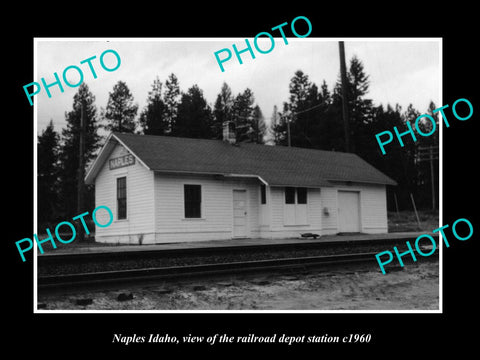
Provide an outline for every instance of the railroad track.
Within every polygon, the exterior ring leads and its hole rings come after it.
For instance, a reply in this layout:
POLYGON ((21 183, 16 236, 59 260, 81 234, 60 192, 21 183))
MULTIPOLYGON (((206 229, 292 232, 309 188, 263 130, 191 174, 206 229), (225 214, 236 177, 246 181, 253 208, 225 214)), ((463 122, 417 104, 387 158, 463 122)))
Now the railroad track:
POLYGON ((334 265, 377 262, 375 256, 377 252, 370 253, 363 253, 301 257, 280 258, 272 259, 228 262, 149 268, 81 273, 59 275, 39 276, 37 284, 38 292, 60 291, 109 287, 117 285, 140 284, 145 284, 151 281, 192 278, 193 277, 204 277, 231 274, 264 272, 301 269, 308 269, 322 267, 330 267, 334 265))
POLYGON ((356 247, 361 246, 374 246, 389 248, 396 244, 404 244, 406 240, 414 241, 415 238, 404 237, 406 238, 377 239, 357 241, 356 240, 346 241, 325 241, 317 242, 265 244, 245 245, 240 244, 215 247, 203 247, 163 249, 151 249, 146 245, 135 250, 129 250, 97 252, 75 252, 64 254, 53 251, 37 256, 38 265, 42 266, 66 263, 73 264, 88 262, 121 261, 133 259, 166 258, 180 256, 184 257, 217 254, 233 254, 239 252, 247 252, 251 253, 261 251, 296 251, 322 249, 334 248, 348 246, 356 247))

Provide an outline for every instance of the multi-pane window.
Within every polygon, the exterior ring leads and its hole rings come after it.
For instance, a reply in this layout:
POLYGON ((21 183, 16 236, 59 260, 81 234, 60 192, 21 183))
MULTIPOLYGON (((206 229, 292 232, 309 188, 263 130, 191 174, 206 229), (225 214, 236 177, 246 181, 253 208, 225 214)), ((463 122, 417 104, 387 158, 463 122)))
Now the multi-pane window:
POLYGON ((285 203, 288 204, 295 204, 295 188, 293 187, 286 187, 285 190, 285 203))
POLYGON ((201 185, 190 185, 184 184, 184 198, 185 218, 201 218, 201 185))
POLYGON ((307 188, 299 187, 300 188, 290 187, 285 187, 285 204, 307 204, 307 188))
POLYGON ((127 217, 127 203, 126 182, 126 177, 119 177, 121 178, 117 178, 117 219, 119 220, 128 218, 127 217))
POLYGON ((307 204, 307 188, 302 187, 298 187, 300 188, 297 188, 297 204, 307 204))
POLYGON ((285 193, 284 218, 284 225, 308 225, 307 208, 307 198, 308 193, 307 188, 301 187, 285 187, 284 191, 285 193))

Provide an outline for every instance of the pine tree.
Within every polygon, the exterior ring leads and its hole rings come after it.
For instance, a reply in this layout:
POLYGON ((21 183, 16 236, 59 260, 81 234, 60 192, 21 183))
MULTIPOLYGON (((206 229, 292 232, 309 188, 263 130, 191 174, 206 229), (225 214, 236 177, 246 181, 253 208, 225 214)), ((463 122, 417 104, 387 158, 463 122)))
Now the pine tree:
POLYGON ((325 80, 323 80, 321 87, 321 89, 320 96, 323 102, 326 106, 330 105, 332 101, 331 94, 329 90, 325 80))
MULTIPOLYGON (((417 142, 418 146, 439 146, 439 112, 434 113, 433 111, 437 108, 433 101, 431 101, 427 110, 427 114, 431 116, 434 120, 435 126, 432 121, 426 118, 423 119, 418 122, 418 126, 422 133, 429 133, 434 132, 429 136, 418 136, 417 142)), ((417 111, 416 117, 421 116, 417 111)), ((414 129, 415 122, 413 122, 412 126, 414 129)))
POLYGON ((314 117, 315 127, 312 135, 314 139, 315 146, 319 149, 331 151, 336 151, 343 150, 345 146, 343 123, 338 119, 342 119, 341 109, 335 106, 333 102, 334 98, 328 87, 324 79, 318 93, 318 107, 314 110, 315 112, 314 117))
MULTIPOLYGON (((67 125, 62 131, 62 145, 60 151, 60 175, 59 177, 60 199, 63 209, 63 216, 66 217, 76 215, 77 207, 77 191, 79 170, 79 144, 81 128, 81 121, 82 103, 85 107, 84 109, 85 119, 84 153, 83 163, 86 169, 95 156, 95 153, 99 146, 100 138, 98 131, 99 126, 97 122, 96 106, 94 104, 95 98, 89 89, 86 83, 82 83, 79 87, 73 99, 73 109, 69 112, 65 114, 67 125)), ((85 188, 84 200, 84 204, 87 208, 85 211, 94 207, 94 197, 93 186, 85 188)))
POLYGON ((229 86, 224 82, 221 88, 220 92, 217 96, 213 111, 214 117, 214 121, 212 130, 214 135, 214 138, 218 139, 222 139, 223 132, 223 122, 232 120, 233 110, 233 99, 232 92, 229 86))
MULTIPOLYGON (((436 109, 436 105, 431 101, 426 113, 434 119, 434 123, 429 119, 425 117, 416 123, 420 132, 426 134, 433 133, 429 136, 416 135, 417 140, 413 145, 414 153, 413 155, 416 168, 416 199, 420 208, 432 208, 433 203, 438 204, 439 175, 437 176, 439 168, 438 152, 439 138, 439 114, 432 111, 436 109), (435 202, 432 201, 432 186, 435 193, 435 202), (432 169, 433 171, 433 185, 432 182, 432 169), (430 161, 430 154, 432 157, 432 161, 430 161)), ((412 128, 415 129, 415 124, 416 120, 421 114, 410 104, 406 112, 406 116, 410 121, 412 128)))
POLYGON ((109 93, 109 98, 104 116, 107 121, 105 128, 108 131, 114 131, 132 133, 135 131, 136 125, 134 120, 138 110, 138 104, 134 104, 134 98, 125 82, 120 81, 113 87, 113 92, 109 93))
POLYGON ((166 88, 164 93, 163 102, 165 105, 164 116, 164 120, 166 124, 165 130, 165 134, 171 134, 175 127, 175 123, 177 115, 180 98, 180 89, 177 77, 171 72, 165 83, 166 88))
POLYGON ((179 103, 177 116, 175 126, 173 133, 174 136, 196 138, 211 139, 213 135, 212 130, 212 121, 213 117, 210 107, 204 97, 201 89, 197 85, 193 85, 187 92, 182 94, 180 103, 179 103))
POLYGON ((290 122, 290 112, 288 108, 288 103, 284 101, 282 111, 277 113, 277 119, 276 123, 272 127, 272 131, 274 135, 274 140, 276 145, 287 146, 288 144, 288 122, 290 122))
POLYGON ((319 124, 315 128, 313 135, 316 146, 319 149, 331 151, 342 151, 345 147, 344 130, 342 120, 342 114, 341 109, 333 105, 332 101, 332 97, 324 97, 326 88, 322 88, 321 105, 316 111, 318 111, 318 117, 315 121, 319 124))
MULTIPOLYGON (((355 55, 350 61, 349 68, 347 72, 347 97, 351 146, 351 151, 357 154, 363 158, 369 158, 369 152, 365 150, 364 144, 371 138, 371 132, 369 127, 373 119, 373 105, 371 99, 364 98, 369 88, 369 76, 365 74, 364 67, 361 61, 355 55)), ((342 106, 341 89, 341 81, 338 79, 334 92, 333 101, 333 105, 337 107, 341 110, 342 106)))
POLYGON ((378 169, 396 181, 398 185, 391 189, 386 188, 391 195, 388 202, 390 205, 396 203, 392 196, 395 192, 400 209, 412 209, 411 202, 410 193, 412 193, 416 200, 416 184, 417 172, 414 160, 415 147, 414 143, 404 139, 405 146, 403 147, 393 145, 388 148, 387 156, 382 154, 374 135, 383 131, 397 127, 399 132, 403 132, 407 130, 406 122, 411 120, 413 115, 416 111, 411 107, 409 107, 410 111, 403 112, 401 107, 397 103, 394 108, 388 104, 385 108, 381 105, 372 108, 373 120, 370 125, 372 133, 370 141, 363 144, 363 147, 368 150, 369 157, 364 159, 378 169))
POLYGON ((279 121, 279 114, 277 109, 277 105, 274 105, 272 114, 271 116, 269 125, 267 131, 267 139, 266 143, 272 145, 276 144, 277 140, 277 134, 275 130, 279 121))
POLYGON ((294 75, 290 80, 289 89, 290 94, 289 101, 284 103, 282 112, 279 123, 275 126, 274 131, 278 134, 275 136, 277 144, 288 145, 288 124, 290 129, 291 146, 314 148, 319 148, 318 135, 320 124, 320 120, 322 113, 326 109, 322 108, 322 98, 316 85, 310 81, 308 75, 304 74, 302 70, 297 70, 294 75))
POLYGON ((304 74, 302 70, 297 70, 291 80, 289 86, 289 90, 290 94, 288 106, 289 110, 294 113, 305 109, 306 102, 310 95, 312 84, 309 79, 308 75, 304 74))
POLYGON ((170 124, 168 122, 165 118, 166 107, 162 99, 162 83, 157 76, 152 85, 152 90, 148 94, 147 103, 140 115, 139 122, 145 135, 164 135, 169 129, 170 124))
POLYGON ((347 75, 349 86, 350 84, 349 91, 352 93, 348 100, 355 102, 362 99, 362 97, 368 93, 369 87, 369 76, 365 74, 364 69, 363 63, 354 55, 350 61, 350 65, 349 70, 347 75))
POLYGON ((37 216, 40 228, 50 227, 46 223, 51 221, 55 221, 59 216, 58 178, 59 134, 54 129, 52 119, 48 125, 38 138, 37 155, 37 216))
POLYGON ((250 141, 249 133, 253 127, 254 115, 254 101, 255 101, 253 93, 249 88, 246 88, 244 92, 238 94, 235 98, 233 102, 232 109, 232 119, 235 123, 236 134, 236 138, 237 142, 250 141))
POLYGON ((252 131, 250 137, 250 141, 259 144, 264 144, 264 138, 266 134, 266 126, 264 118, 260 108, 257 104, 254 108, 253 115, 252 131))

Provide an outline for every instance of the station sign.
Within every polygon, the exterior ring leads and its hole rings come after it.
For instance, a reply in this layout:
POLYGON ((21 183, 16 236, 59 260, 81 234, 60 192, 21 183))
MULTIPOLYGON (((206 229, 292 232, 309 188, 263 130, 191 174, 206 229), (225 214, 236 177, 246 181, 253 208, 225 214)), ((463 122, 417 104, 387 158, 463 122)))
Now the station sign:
POLYGON ((123 156, 115 158, 109 160, 109 169, 112 170, 123 167, 130 166, 135 164, 135 158, 132 154, 128 154, 123 156))

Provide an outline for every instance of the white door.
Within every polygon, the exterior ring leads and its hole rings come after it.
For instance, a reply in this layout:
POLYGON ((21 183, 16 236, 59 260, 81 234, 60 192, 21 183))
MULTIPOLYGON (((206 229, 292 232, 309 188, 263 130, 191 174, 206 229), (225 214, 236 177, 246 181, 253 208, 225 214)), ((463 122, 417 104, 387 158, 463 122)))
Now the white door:
POLYGON ((361 232, 360 215, 360 196, 359 192, 351 191, 338 191, 338 232, 361 232))
POLYGON ((247 233, 247 217, 246 194, 246 190, 233 190, 233 237, 246 237, 247 233))

